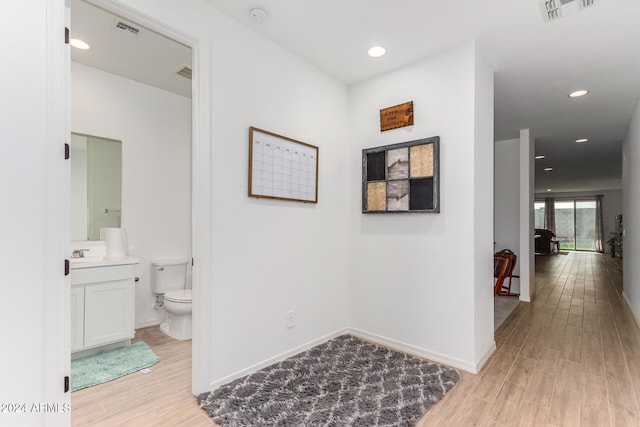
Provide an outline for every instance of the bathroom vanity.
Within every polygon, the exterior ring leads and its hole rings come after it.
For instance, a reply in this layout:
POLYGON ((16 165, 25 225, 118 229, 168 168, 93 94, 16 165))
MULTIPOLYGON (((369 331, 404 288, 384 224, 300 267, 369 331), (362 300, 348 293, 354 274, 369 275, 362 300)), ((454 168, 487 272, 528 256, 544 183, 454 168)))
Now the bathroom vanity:
POLYGON ((79 258, 71 261, 71 350, 73 359, 107 349, 129 344, 135 333, 134 326, 135 266, 140 261, 135 258, 128 257, 119 260, 79 258))

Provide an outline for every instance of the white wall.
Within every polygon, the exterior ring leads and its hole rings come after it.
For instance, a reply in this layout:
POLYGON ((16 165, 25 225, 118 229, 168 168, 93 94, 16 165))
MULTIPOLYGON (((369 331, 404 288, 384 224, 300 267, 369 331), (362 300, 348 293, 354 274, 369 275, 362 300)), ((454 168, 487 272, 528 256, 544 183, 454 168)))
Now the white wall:
POLYGON ((475 316, 474 323, 474 366, 478 372, 495 347, 493 315, 494 311, 493 286, 493 246, 494 190, 493 186, 494 168, 494 72, 476 51, 474 61, 474 139, 473 143, 474 159, 473 181, 474 185, 474 276, 474 300, 473 304, 475 316), (486 283, 489 277, 491 285, 488 290, 486 283))
POLYGON ((640 211, 640 104, 638 104, 623 144, 623 225, 624 229, 623 252, 623 295, 629 304, 637 319, 640 319, 640 265, 638 261, 640 257, 640 211))
POLYGON ((520 264, 520 300, 528 302, 532 301, 535 295, 535 266, 534 243, 533 233, 534 227, 534 195, 535 173, 534 162, 535 144, 535 140, 530 129, 522 129, 520 132, 520 151, 519 164, 520 174, 519 209, 520 233, 519 237, 520 243, 520 254, 522 255, 519 260, 520 264))
POLYGON ((152 308, 156 298, 151 289, 151 260, 159 258, 189 258, 191 254, 191 99, 111 74, 74 62, 71 66, 71 131, 122 141, 122 190, 121 225, 127 232, 131 255, 140 259, 140 264, 136 268, 136 274, 140 279, 136 286, 135 327, 143 327, 160 323, 162 312, 152 308))
POLYGON ((351 86, 350 93, 349 199, 349 293, 350 325, 377 339, 400 345, 469 370, 476 370, 493 345, 492 263, 493 247, 493 76, 476 57, 474 45, 468 44, 379 77, 351 86), (440 174, 441 214, 367 215, 361 213, 361 149, 407 141, 440 135, 440 174), (379 109, 414 100, 415 126, 380 133, 379 128, 379 109))
MULTIPOLYGON (((213 204, 213 259, 196 260, 196 269, 199 263, 211 263, 214 275, 211 283, 193 283, 207 288, 210 298, 202 306, 210 323, 202 327, 211 344, 198 348, 210 370, 210 384, 237 374, 242 370, 347 327, 347 234, 346 205, 347 89, 343 84, 200 1, 182 2, 130 0, 124 2, 185 33, 196 36, 198 45, 211 57, 211 80, 202 82, 205 86, 211 83, 212 115, 212 139, 201 144, 211 144, 213 156, 212 188, 213 204), (250 199, 247 195, 248 126, 254 126, 292 138, 319 146, 319 204, 250 199), (296 311, 296 327, 287 330, 285 319, 287 310, 296 311)), ((204 172, 198 179, 208 179, 204 172)))
MULTIPOLYGON (((519 162, 520 150, 520 139, 495 141, 494 188, 494 230, 495 252, 504 249, 510 249, 520 258, 520 211, 519 207, 520 191, 520 166, 519 162)), ((515 270, 515 274, 519 275, 521 262, 517 262, 515 270)), ((515 280, 513 290, 519 289, 519 280, 515 280)))

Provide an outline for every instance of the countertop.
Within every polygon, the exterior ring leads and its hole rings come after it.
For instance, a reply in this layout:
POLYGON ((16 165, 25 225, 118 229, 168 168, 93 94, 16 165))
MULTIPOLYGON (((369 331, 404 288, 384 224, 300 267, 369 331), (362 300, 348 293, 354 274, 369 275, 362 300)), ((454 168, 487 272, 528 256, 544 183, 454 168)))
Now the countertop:
POLYGON ((70 258, 70 269, 80 269, 111 266, 122 265, 138 264, 140 259, 131 257, 117 258, 102 257, 92 256, 87 257, 79 258, 70 258))

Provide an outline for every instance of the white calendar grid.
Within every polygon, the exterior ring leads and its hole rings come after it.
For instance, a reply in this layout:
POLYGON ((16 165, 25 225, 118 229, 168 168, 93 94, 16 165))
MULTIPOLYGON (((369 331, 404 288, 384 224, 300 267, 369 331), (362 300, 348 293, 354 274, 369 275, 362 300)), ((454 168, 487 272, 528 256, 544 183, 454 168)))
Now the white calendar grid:
POLYGON ((253 130, 251 195, 258 196, 292 199, 314 202, 316 201, 317 157, 317 149, 312 147, 253 130))

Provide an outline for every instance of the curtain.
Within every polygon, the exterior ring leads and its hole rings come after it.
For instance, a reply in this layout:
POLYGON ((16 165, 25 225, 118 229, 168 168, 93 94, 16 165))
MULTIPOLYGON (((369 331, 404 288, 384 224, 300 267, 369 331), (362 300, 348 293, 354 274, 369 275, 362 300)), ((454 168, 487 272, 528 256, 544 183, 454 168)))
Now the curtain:
POLYGON ((555 210, 554 199, 548 196, 545 200, 545 228, 551 231, 555 236, 555 210))
POLYGON ((602 204, 603 196, 601 195, 596 196, 596 207, 595 230, 595 243, 596 251, 602 253, 604 252, 604 240, 603 217, 603 208, 602 204))

